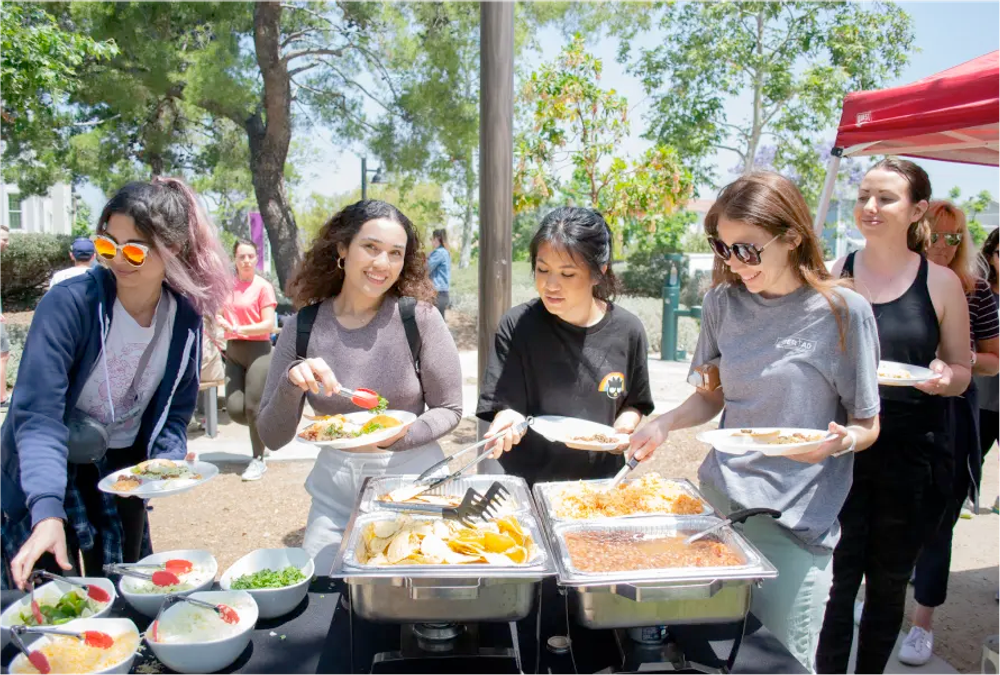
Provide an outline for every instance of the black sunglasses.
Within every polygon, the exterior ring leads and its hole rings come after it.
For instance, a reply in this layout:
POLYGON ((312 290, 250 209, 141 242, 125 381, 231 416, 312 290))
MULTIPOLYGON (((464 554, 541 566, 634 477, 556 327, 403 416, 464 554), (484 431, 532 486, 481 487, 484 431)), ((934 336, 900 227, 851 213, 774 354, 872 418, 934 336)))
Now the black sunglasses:
POLYGON ((931 234, 931 239, 932 243, 937 243, 940 238, 943 237, 945 242, 948 246, 956 246, 962 242, 962 233, 939 233, 935 232, 931 234))
POLYGON ((761 264, 761 255, 768 246, 781 236, 777 234, 774 238, 761 247, 750 243, 736 243, 729 245, 715 237, 708 237, 708 241, 715 254, 723 260, 728 261, 733 254, 739 260, 748 265, 755 266, 761 264))

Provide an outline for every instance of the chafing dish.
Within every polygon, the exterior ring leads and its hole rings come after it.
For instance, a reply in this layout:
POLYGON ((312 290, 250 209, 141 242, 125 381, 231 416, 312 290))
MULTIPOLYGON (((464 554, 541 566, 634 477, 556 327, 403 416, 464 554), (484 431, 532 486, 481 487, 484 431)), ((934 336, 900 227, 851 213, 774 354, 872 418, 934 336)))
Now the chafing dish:
MULTIPOLYGON (((368 620, 399 623, 416 622, 437 622, 460 623, 480 621, 506 622, 519 620, 529 615, 538 592, 538 585, 544 577, 555 575, 555 569, 544 535, 534 514, 530 511, 517 513, 518 520, 535 542, 535 555, 523 565, 448 564, 376 566, 358 562, 357 551, 363 545, 362 534, 366 525, 378 521, 398 518, 395 512, 379 511, 363 514, 356 511, 347 529, 331 576, 344 579, 350 590, 353 610, 368 620)), ((428 520, 432 518, 414 517, 415 520, 428 520)))
MULTIPOLYGON (((716 516, 644 515, 586 520, 560 520, 555 518, 550 497, 553 490, 567 483, 550 483, 535 485, 535 493, 556 566, 559 584, 568 589, 570 608, 579 624, 592 629, 603 629, 658 625, 716 623, 741 620, 749 611, 752 585, 760 580, 777 577, 777 570, 745 538, 731 528, 723 528, 716 535, 742 557, 742 565, 726 567, 670 568, 613 572, 589 573, 575 569, 569 556, 564 537, 568 532, 611 530, 622 530, 655 535, 686 535, 696 533, 719 521, 716 516)), ((708 504, 699 491, 686 481, 677 481, 687 491, 708 504)))
MULTIPOLYGON (((501 504, 501 511, 518 514, 532 511, 533 503, 526 483, 523 478, 507 475, 482 474, 463 476, 426 492, 429 495, 441 495, 462 497, 470 487, 483 495, 493 482, 500 482, 511 493, 509 504, 501 504)), ((413 483, 417 474, 385 476, 371 479, 363 490, 359 507, 360 513, 368 513, 381 509, 376 502, 381 496, 399 488, 413 483)))
MULTIPOLYGON (((594 480, 546 482, 535 484, 533 491, 539 509, 546 520, 556 523, 567 522, 587 522, 587 520, 562 518, 558 517, 555 510, 555 499, 560 491, 579 483, 583 483, 600 489, 608 484, 611 479, 598 479, 594 480)), ((663 479, 668 483, 690 496, 701 501, 703 505, 703 509, 700 515, 715 515, 714 509, 689 480, 683 479, 663 479)), ((661 514, 640 513, 632 515, 615 517, 610 520, 642 518, 674 514, 661 514)), ((622 484, 626 485, 638 479, 625 479, 622 484)), ((603 517, 589 520, 609 520, 609 518, 603 517)))

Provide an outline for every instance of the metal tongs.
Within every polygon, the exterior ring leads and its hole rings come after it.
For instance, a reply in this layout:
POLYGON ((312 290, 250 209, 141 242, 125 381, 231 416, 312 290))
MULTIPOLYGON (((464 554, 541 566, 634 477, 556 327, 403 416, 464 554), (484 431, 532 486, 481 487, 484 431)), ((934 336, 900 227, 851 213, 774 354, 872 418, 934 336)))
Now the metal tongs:
POLYGON ((500 500, 508 496, 509 492, 500 482, 494 481, 484 495, 479 494, 475 489, 471 488, 467 490, 461 503, 456 507, 432 504, 424 504, 404 502, 395 502, 377 501, 380 507, 389 510, 400 512, 413 512, 430 514, 457 521, 468 527, 473 527, 475 519, 484 520, 497 517, 500 500))
POLYGON ((768 515, 774 518, 780 518, 782 514, 780 510, 758 507, 739 510, 731 513, 723 520, 707 528, 688 537, 684 541, 685 544, 689 545, 727 526, 744 522, 750 517, 758 515, 768 515))
MULTIPOLYGON (((455 471, 442 477, 435 477, 436 473, 455 459, 492 442, 504 432, 500 432, 484 439, 476 444, 469 446, 446 458, 436 463, 419 475, 411 485, 416 490, 406 498, 411 499, 417 496, 453 480, 459 477, 465 472, 491 456, 491 450, 482 453, 455 471)), ((521 423, 513 427, 516 433, 521 433, 534 423, 534 418, 529 416, 521 423)), ((379 505, 384 505, 387 503, 380 500, 379 505)))

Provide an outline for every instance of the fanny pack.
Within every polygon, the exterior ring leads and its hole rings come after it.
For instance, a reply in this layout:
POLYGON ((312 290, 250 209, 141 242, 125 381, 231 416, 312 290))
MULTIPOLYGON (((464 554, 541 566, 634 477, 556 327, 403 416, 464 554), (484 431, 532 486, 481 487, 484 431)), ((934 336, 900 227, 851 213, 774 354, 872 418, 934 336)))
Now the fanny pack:
MULTIPOLYGON (((110 435, 109 427, 78 408, 71 412, 66 422, 69 432, 67 447, 67 461, 72 464, 93 464, 103 459, 109 449, 110 435)), ((135 406, 141 397, 136 388, 139 375, 145 370, 154 351, 169 313, 169 303, 164 295, 158 303, 153 336, 141 355, 131 382, 123 400, 130 403, 130 411, 122 417, 116 417, 112 406, 112 425, 122 423, 139 415, 143 410, 135 406)))

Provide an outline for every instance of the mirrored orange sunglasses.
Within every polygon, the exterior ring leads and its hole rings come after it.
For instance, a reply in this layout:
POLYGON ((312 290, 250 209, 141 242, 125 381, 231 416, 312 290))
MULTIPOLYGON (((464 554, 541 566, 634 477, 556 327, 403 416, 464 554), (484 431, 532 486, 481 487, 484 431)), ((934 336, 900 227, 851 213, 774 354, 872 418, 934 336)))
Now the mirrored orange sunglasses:
POLYGON ((120 244, 109 236, 100 234, 93 237, 96 253, 104 260, 109 262, 115 259, 119 251, 124 260, 134 267, 141 267, 146 261, 149 251, 149 246, 141 243, 132 243, 120 244))

